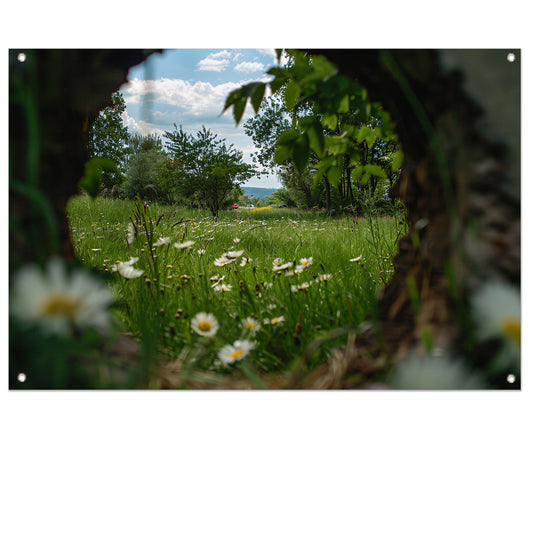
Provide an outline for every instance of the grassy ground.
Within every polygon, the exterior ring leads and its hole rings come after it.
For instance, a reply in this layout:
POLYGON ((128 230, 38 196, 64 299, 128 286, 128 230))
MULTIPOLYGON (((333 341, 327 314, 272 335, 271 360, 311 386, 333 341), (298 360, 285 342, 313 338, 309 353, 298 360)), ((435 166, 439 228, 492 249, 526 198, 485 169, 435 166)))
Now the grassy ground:
POLYGON ((145 207, 134 202, 105 199, 93 200, 81 195, 70 202, 68 212, 77 256, 86 264, 108 273, 117 299, 117 316, 127 330, 140 339, 145 357, 162 356, 181 362, 182 368, 226 374, 236 366, 252 377, 262 373, 289 369, 298 362, 307 347, 317 338, 336 337, 323 344, 308 361, 311 367, 328 357, 328 349, 346 342, 347 332, 342 328, 353 328, 372 315, 379 287, 388 282, 392 275, 392 261, 399 237, 405 229, 398 219, 329 218, 320 213, 301 213, 288 209, 241 210, 221 213, 216 223, 207 212, 152 205, 145 207), (232 365, 224 365, 218 357, 219 350, 237 340, 253 342, 255 346, 246 357, 232 365), (211 313, 220 325, 213 336, 201 336, 191 328, 191 320, 200 312, 211 313), (131 266, 144 272, 135 279, 125 279, 112 267, 133 257, 139 259, 131 266), (239 255, 222 267, 214 263, 229 251, 239 255), (253 319, 258 325, 255 332, 244 325, 245 319, 253 319), (127 244, 128 226, 133 220, 134 240, 127 244), (179 249, 173 245, 191 241, 190 247, 179 249), (281 270, 273 271, 276 262, 282 265, 293 264, 281 270), (170 242, 157 246, 159 238, 169 238, 170 242))

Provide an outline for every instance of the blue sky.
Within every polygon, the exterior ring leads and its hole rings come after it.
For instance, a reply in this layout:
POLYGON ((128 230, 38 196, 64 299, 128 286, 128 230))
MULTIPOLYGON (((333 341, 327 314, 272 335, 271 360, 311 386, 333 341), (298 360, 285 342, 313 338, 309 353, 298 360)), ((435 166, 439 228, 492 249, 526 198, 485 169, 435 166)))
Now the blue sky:
MULTIPOLYGON (((265 75, 266 70, 277 63, 274 49, 186 49, 168 50, 160 54, 154 54, 144 63, 131 69, 128 76, 128 83, 120 87, 127 106, 124 121, 131 133, 145 134, 172 131, 175 123, 189 133, 196 133, 204 125, 219 136, 243 152, 245 161, 251 162, 250 155, 255 149, 252 140, 245 134, 242 123, 254 113, 249 103, 239 126, 235 126, 231 109, 221 115, 227 95, 234 89, 249 81, 266 80, 272 78, 265 75)), ((246 185, 262 187, 280 187, 276 176, 251 179, 246 185)))

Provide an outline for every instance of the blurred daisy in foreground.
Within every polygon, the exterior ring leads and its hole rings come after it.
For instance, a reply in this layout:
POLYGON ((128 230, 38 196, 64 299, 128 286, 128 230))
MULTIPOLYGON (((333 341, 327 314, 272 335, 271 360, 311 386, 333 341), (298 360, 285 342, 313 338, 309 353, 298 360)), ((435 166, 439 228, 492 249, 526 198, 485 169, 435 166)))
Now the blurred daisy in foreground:
POLYGON ((499 281, 495 281, 486 284, 472 296, 472 310, 478 340, 483 341, 493 338, 499 338, 502 342, 501 350, 492 363, 493 371, 513 370, 516 374, 520 372, 521 319, 520 293, 518 288, 510 284, 499 281))
POLYGON ((218 284, 218 283, 213 286, 213 289, 218 292, 230 292, 232 289, 233 288, 231 284, 222 284, 224 283, 218 284))
POLYGON ((191 329, 196 333, 202 336, 209 337, 214 336, 218 330, 219 324, 215 316, 209 313, 199 312, 192 318, 191 323, 191 329))
POLYGON ((113 300, 112 294, 104 283, 86 271, 79 269, 67 274, 64 262, 58 258, 53 258, 48 261, 44 272, 35 265, 27 265, 16 274, 13 286, 11 312, 22 323, 39 325, 43 330, 66 336, 74 328, 82 329, 93 327, 103 334, 109 330, 110 320, 108 309, 113 300))
POLYGON ((480 379, 469 371, 460 361, 451 359, 448 355, 439 356, 431 355, 423 356, 411 355, 399 364, 389 385, 394 389, 413 390, 469 390, 485 388, 480 379))
POLYGON ((231 364, 247 356, 250 351, 255 347, 255 343, 247 340, 237 340, 231 345, 227 345, 220 349, 217 355, 224 364, 231 364))
POLYGON ((484 340, 495 337, 500 337, 517 345, 520 346, 521 330, 521 321, 520 294, 518 289, 511 285, 501 282, 493 282, 487 284, 475 294, 472 299, 472 309, 474 313, 474 319, 477 326, 477 332, 479 340, 484 340))

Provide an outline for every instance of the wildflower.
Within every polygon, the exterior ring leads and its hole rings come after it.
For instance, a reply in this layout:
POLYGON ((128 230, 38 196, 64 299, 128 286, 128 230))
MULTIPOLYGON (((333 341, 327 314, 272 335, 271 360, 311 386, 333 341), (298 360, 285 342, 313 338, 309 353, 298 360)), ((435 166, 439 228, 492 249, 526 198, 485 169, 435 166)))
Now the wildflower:
POLYGON ((242 267, 246 265, 249 260, 250 259, 248 259, 244 257, 241 259, 240 266, 242 267))
POLYGON ((218 284, 218 283, 213 286, 213 289, 218 292, 229 292, 233 289, 232 285, 228 284, 218 284))
POLYGON ((178 249, 186 249, 191 247, 194 243, 194 241, 184 241, 186 242, 179 243, 175 243, 174 246, 178 249))
POLYGON ((140 277, 144 272, 143 270, 136 269, 129 264, 120 262, 117 266, 117 269, 120 275, 127 279, 132 279, 140 277))
POLYGON ((297 285, 291 285, 291 291, 294 292, 302 291, 306 291, 308 290, 310 286, 308 282, 305 282, 300 285, 296 286, 297 285))
POLYGON ((273 260, 273 267, 277 267, 281 266, 283 262, 281 258, 277 258, 273 260))
POLYGON ((170 237, 160 237, 156 243, 154 243, 154 246, 161 246, 167 244, 169 244, 171 241, 170 237))
POLYGON ((226 257, 233 259, 240 257, 243 253, 243 250, 239 250, 241 251, 230 251, 225 254, 226 257))
POLYGON ((265 319, 264 322, 266 324, 276 325, 279 324, 285 320, 284 316, 279 316, 281 317, 277 317, 270 319, 265 319))
POLYGON ((130 257, 130 260, 125 262, 116 261, 116 264, 112 266, 112 271, 118 271, 118 265, 121 264, 125 265, 130 266, 134 264, 138 261, 139 258, 137 257, 130 257))
POLYGON ((330 274, 322 274, 317 281, 327 282, 333 276, 330 274))
POLYGON ((293 263, 291 262, 286 262, 288 263, 281 264, 272 268, 273 272, 276 272, 288 269, 288 268, 292 267, 293 263))
POLYGON ((217 355, 224 364, 231 364, 247 356, 250 351, 255 347, 255 343, 247 340, 237 340, 231 345, 227 345, 220 349, 217 355))
POLYGON ((223 266, 231 263, 236 260, 234 259, 228 258, 225 253, 222 256, 214 261, 215 266, 223 266))
POLYGON ((251 317, 247 317, 243 322, 243 324, 244 328, 248 331, 253 332, 259 331, 260 327, 260 325, 258 321, 251 317))
POLYGON ((233 238, 233 242, 237 245, 240 243, 240 239, 239 238, 235 238, 234 240, 233 238))
POLYGON ((394 389, 421 390, 464 390, 485 388, 476 375, 471 373, 460 360, 454 360, 448 355, 437 356, 434 354, 422 357, 411 355, 399 364, 390 384, 394 389))
POLYGON ((191 319, 191 329, 199 335, 207 337, 211 337, 215 335, 219 328, 219 324, 215 316, 209 313, 199 312, 191 319))
POLYGON ((15 277, 13 287, 11 312, 20 322, 39 325, 43 330, 62 335, 68 334, 72 327, 82 328, 93 327, 104 334, 109 328, 110 318, 107 309, 113 299, 112 294, 102 282, 84 270, 76 270, 69 275, 66 271, 64 262, 58 258, 51 258, 47 264, 44 273, 35 265, 28 265, 22 268, 15 277))
POLYGON ((300 264, 295 267, 295 273, 299 274, 300 273, 308 266, 313 263, 312 262, 313 258, 309 257, 310 258, 303 258, 300 260, 300 264))
POLYGON ((130 222, 128 225, 127 232, 126 241, 127 239, 127 244, 129 245, 133 243, 135 236, 135 229, 133 223, 130 222))
POLYGON ((478 326, 478 337, 482 340, 498 336, 514 343, 520 345, 521 326, 520 315, 520 295, 518 289, 510 285, 499 282, 494 282, 486 285, 473 296, 472 305, 475 315, 475 319, 478 326))
POLYGON ((204 249, 201 249, 197 250, 197 252, 199 255, 203 255, 204 254, 206 250, 204 249))

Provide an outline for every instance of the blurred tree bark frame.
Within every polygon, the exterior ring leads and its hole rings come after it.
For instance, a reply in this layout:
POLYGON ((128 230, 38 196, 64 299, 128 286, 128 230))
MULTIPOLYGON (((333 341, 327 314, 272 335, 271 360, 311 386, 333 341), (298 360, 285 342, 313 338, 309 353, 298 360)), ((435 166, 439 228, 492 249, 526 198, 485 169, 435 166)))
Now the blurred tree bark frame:
MULTIPOLYGON (((461 354, 466 341, 465 318, 468 323, 468 295, 488 280, 503 280, 520 286, 520 53, 514 50, 514 61, 509 61, 504 50, 308 50, 314 54, 322 54, 339 67, 340 73, 354 77, 368 89, 370 100, 381 102, 390 113, 405 152, 402 174, 392 191, 408 208, 410 233, 400 241, 393 280, 380 294, 376 323, 353 337, 345 349, 334 351, 329 362, 306 374, 300 373, 284 386, 296 388, 350 388, 354 374, 371 380, 373 374, 387 368, 410 351, 423 351, 430 341, 432 348, 461 354)), ((111 104, 111 95, 125 82, 129 68, 148 57, 143 50, 26 50, 26 62, 17 61, 18 51, 10 50, 10 271, 27 261, 43 262, 53 252, 70 259, 74 256, 64 207, 69 197, 76 192, 87 158, 87 130, 100 110, 111 104)), ((486 356, 473 351, 473 358, 486 356)))
POLYGON ((10 99, 9 108, 10 202, 10 269, 26 261, 44 262, 48 255, 57 253, 70 260, 74 254, 65 209, 69 197, 77 193, 79 181, 84 173, 84 166, 88 159, 87 146, 89 128, 99 112, 112 103, 111 96, 126 81, 129 68, 143 61, 148 56, 144 50, 53 49, 9 50, 10 99))
MULTIPOLYGON (((400 242, 393 281, 382 292, 378 305, 378 326, 360 337, 342 353, 332 354, 331 363, 313 371, 304 386, 313 388, 349 386, 349 375, 382 368, 391 356, 397 361, 408 351, 424 351, 424 336, 431 339, 433 349, 459 354, 464 353, 470 318, 467 296, 488 281, 502 280, 520 285, 520 77, 519 54, 516 50, 508 59, 508 50, 399 50, 389 51, 367 50, 310 50, 311 54, 322 54, 338 66, 340 72, 358 79, 368 90, 370 100, 381 102, 391 114, 405 155, 401 176, 392 192, 407 206, 410 231, 400 242), (413 310, 413 288, 419 301, 416 316, 413 310)), ((483 346, 484 353, 472 353, 472 359, 490 359, 490 347, 483 346)))

